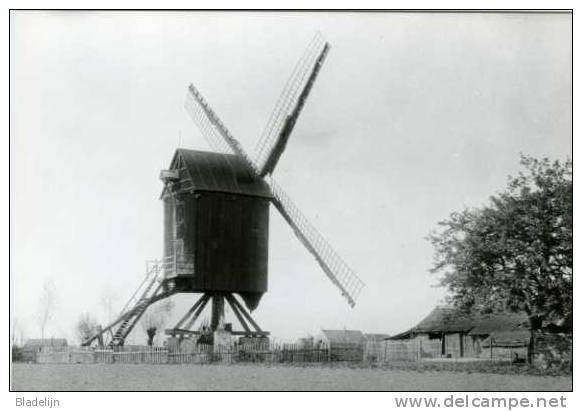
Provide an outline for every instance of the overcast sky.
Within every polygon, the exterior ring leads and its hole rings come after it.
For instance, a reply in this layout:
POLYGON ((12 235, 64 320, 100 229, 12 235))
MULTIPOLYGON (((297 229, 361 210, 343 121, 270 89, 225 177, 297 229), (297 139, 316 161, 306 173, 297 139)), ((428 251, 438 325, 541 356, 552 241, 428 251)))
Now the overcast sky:
MULTIPOLYGON (((251 153, 292 68, 318 29, 332 45, 330 52, 274 175, 282 186, 367 285, 352 310, 272 206, 271 215, 268 292, 253 316, 278 339, 288 340, 326 328, 347 328, 373 332, 397 333, 413 325, 444 299, 444 290, 435 287, 438 277, 429 273, 433 251, 425 235, 453 211, 486 203, 488 196, 504 188, 508 175, 519 171, 519 153, 562 160, 571 155, 571 16, 566 14, 470 14, 342 13, 12 12, 11 17, 11 259, 12 313, 28 338, 41 335, 35 318, 42 285, 48 282, 56 289, 56 310, 45 335, 74 337, 73 325, 82 312, 94 313, 104 323, 108 317, 98 301, 103 293, 115 294, 119 310, 144 276, 145 259, 162 256, 162 215, 160 169, 167 168, 181 137, 181 147, 210 150, 183 107, 187 84, 194 83, 232 132, 251 153)), ((193 295, 179 295, 176 299, 176 320, 193 302, 193 295)), ((139 327, 133 341, 144 340, 139 327)))

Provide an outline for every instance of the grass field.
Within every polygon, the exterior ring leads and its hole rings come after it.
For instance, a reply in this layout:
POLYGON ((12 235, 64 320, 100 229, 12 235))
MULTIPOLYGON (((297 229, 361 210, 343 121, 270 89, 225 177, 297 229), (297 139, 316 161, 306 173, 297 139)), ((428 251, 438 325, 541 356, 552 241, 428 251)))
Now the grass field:
POLYGON ((119 391, 150 390, 165 391, 177 390, 194 391, 217 390, 250 390, 269 391, 273 390, 358 391, 373 390, 394 391, 563 391, 572 389, 572 376, 555 377, 526 375, 510 375, 437 371, 422 372, 407 370, 393 370, 361 368, 357 369, 324 367, 274 367, 251 365, 167 365, 95 364, 86 365, 74 364, 17 364, 13 365, 11 387, 15 391, 83 391, 119 391))

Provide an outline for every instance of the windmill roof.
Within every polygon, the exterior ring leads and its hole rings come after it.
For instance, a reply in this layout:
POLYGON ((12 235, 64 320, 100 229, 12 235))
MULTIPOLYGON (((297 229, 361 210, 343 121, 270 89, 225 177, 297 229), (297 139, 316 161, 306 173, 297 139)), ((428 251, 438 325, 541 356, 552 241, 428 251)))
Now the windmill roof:
POLYGON ((208 191, 223 192, 267 198, 272 198, 272 194, 270 188, 264 180, 254 177, 249 170, 245 162, 237 155, 186 149, 181 148, 176 150, 170 168, 175 169, 181 160, 183 165, 187 170, 194 191, 208 191))
POLYGON ((360 344, 365 340, 365 336, 361 331, 357 330, 322 330, 323 334, 329 342, 334 343, 360 344))

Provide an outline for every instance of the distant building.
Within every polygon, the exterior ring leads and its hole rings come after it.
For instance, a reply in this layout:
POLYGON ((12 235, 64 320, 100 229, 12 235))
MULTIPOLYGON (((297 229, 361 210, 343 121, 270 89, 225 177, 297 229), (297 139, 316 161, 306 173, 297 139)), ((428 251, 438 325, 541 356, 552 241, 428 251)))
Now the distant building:
POLYGON ((309 349, 314 348, 315 341, 313 336, 306 336, 308 337, 304 337, 298 338, 297 343, 298 346, 303 349, 309 349))
POLYGON ((38 353, 42 352, 51 351, 61 351, 67 348, 68 344, 66 339, 62 338, 51 338, 49 339, 31 339, 27 340, 22 350, 23 357, 23 361, 32 362, 36 362, 36 358, 38 353))
POLYGON ((385 340, 390 337, 388 334, 365 334, 364 355, 364 360, 371 363, 376 362, 383 362, 385 354, 385 340))
POLYGON ((342 361, 362 361, 364 357, 364 345, 366 340, 364 334, 358 330, 345 330, 321 330, 321 333, 317 339, 318 343, 327 345, 330 349, 330 354, 331 360, 342 361))
POLYGON ((498 357, 509 358, 516 355, 520 358, 527 350, 527 345, 529 338, 529 330, 527 326, 527 317, 521 314, 507 313, 484 315, 468 314, 458 309, 449 307, 436 307, 431 313, 415 326, 404 332, 387 338, 387 350, 393 359, 413 360, 427 358, 487 358, 498 357))
POLYGON ((482 316, 477 319, 475 327, 471 329, 469 333, 467 356, 484 358, 520 360, 525 360, 527 357, 527 349, 531 335, 528 325, 528 320, 525 315, 510 313, 505 313, 501 314, 493 314, 482 316))

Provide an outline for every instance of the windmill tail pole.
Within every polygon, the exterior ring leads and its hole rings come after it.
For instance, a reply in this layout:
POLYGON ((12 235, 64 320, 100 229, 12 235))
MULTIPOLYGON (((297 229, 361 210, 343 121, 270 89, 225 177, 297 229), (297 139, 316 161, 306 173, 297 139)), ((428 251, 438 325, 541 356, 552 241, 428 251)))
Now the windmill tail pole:
POLYGON ((118 318, 105 327, 99 330, 89 338, 82 342, 81 346, 88 346, 97 339, 101 339, 104 334, 120 324, 118 331, 127 324, 130 328, 129 331, 149 306, 160 299, 170 296, 173 292, 160 292, 162 289, 162 284, 159 277, 160 269, 160 264, 154 263, 154 267, 147 270, 146 279, 141 283, 128 302, 121 313, 118 318), (142 293, 138 299, 135 298, 141 289, 142 293), (158 286, 151 292, 157 282, 159 282, 158 286), (132 303, 133 305, 130 309, 126 308, 132 303), (148 280, 145 290, 143 288, 148 280))

